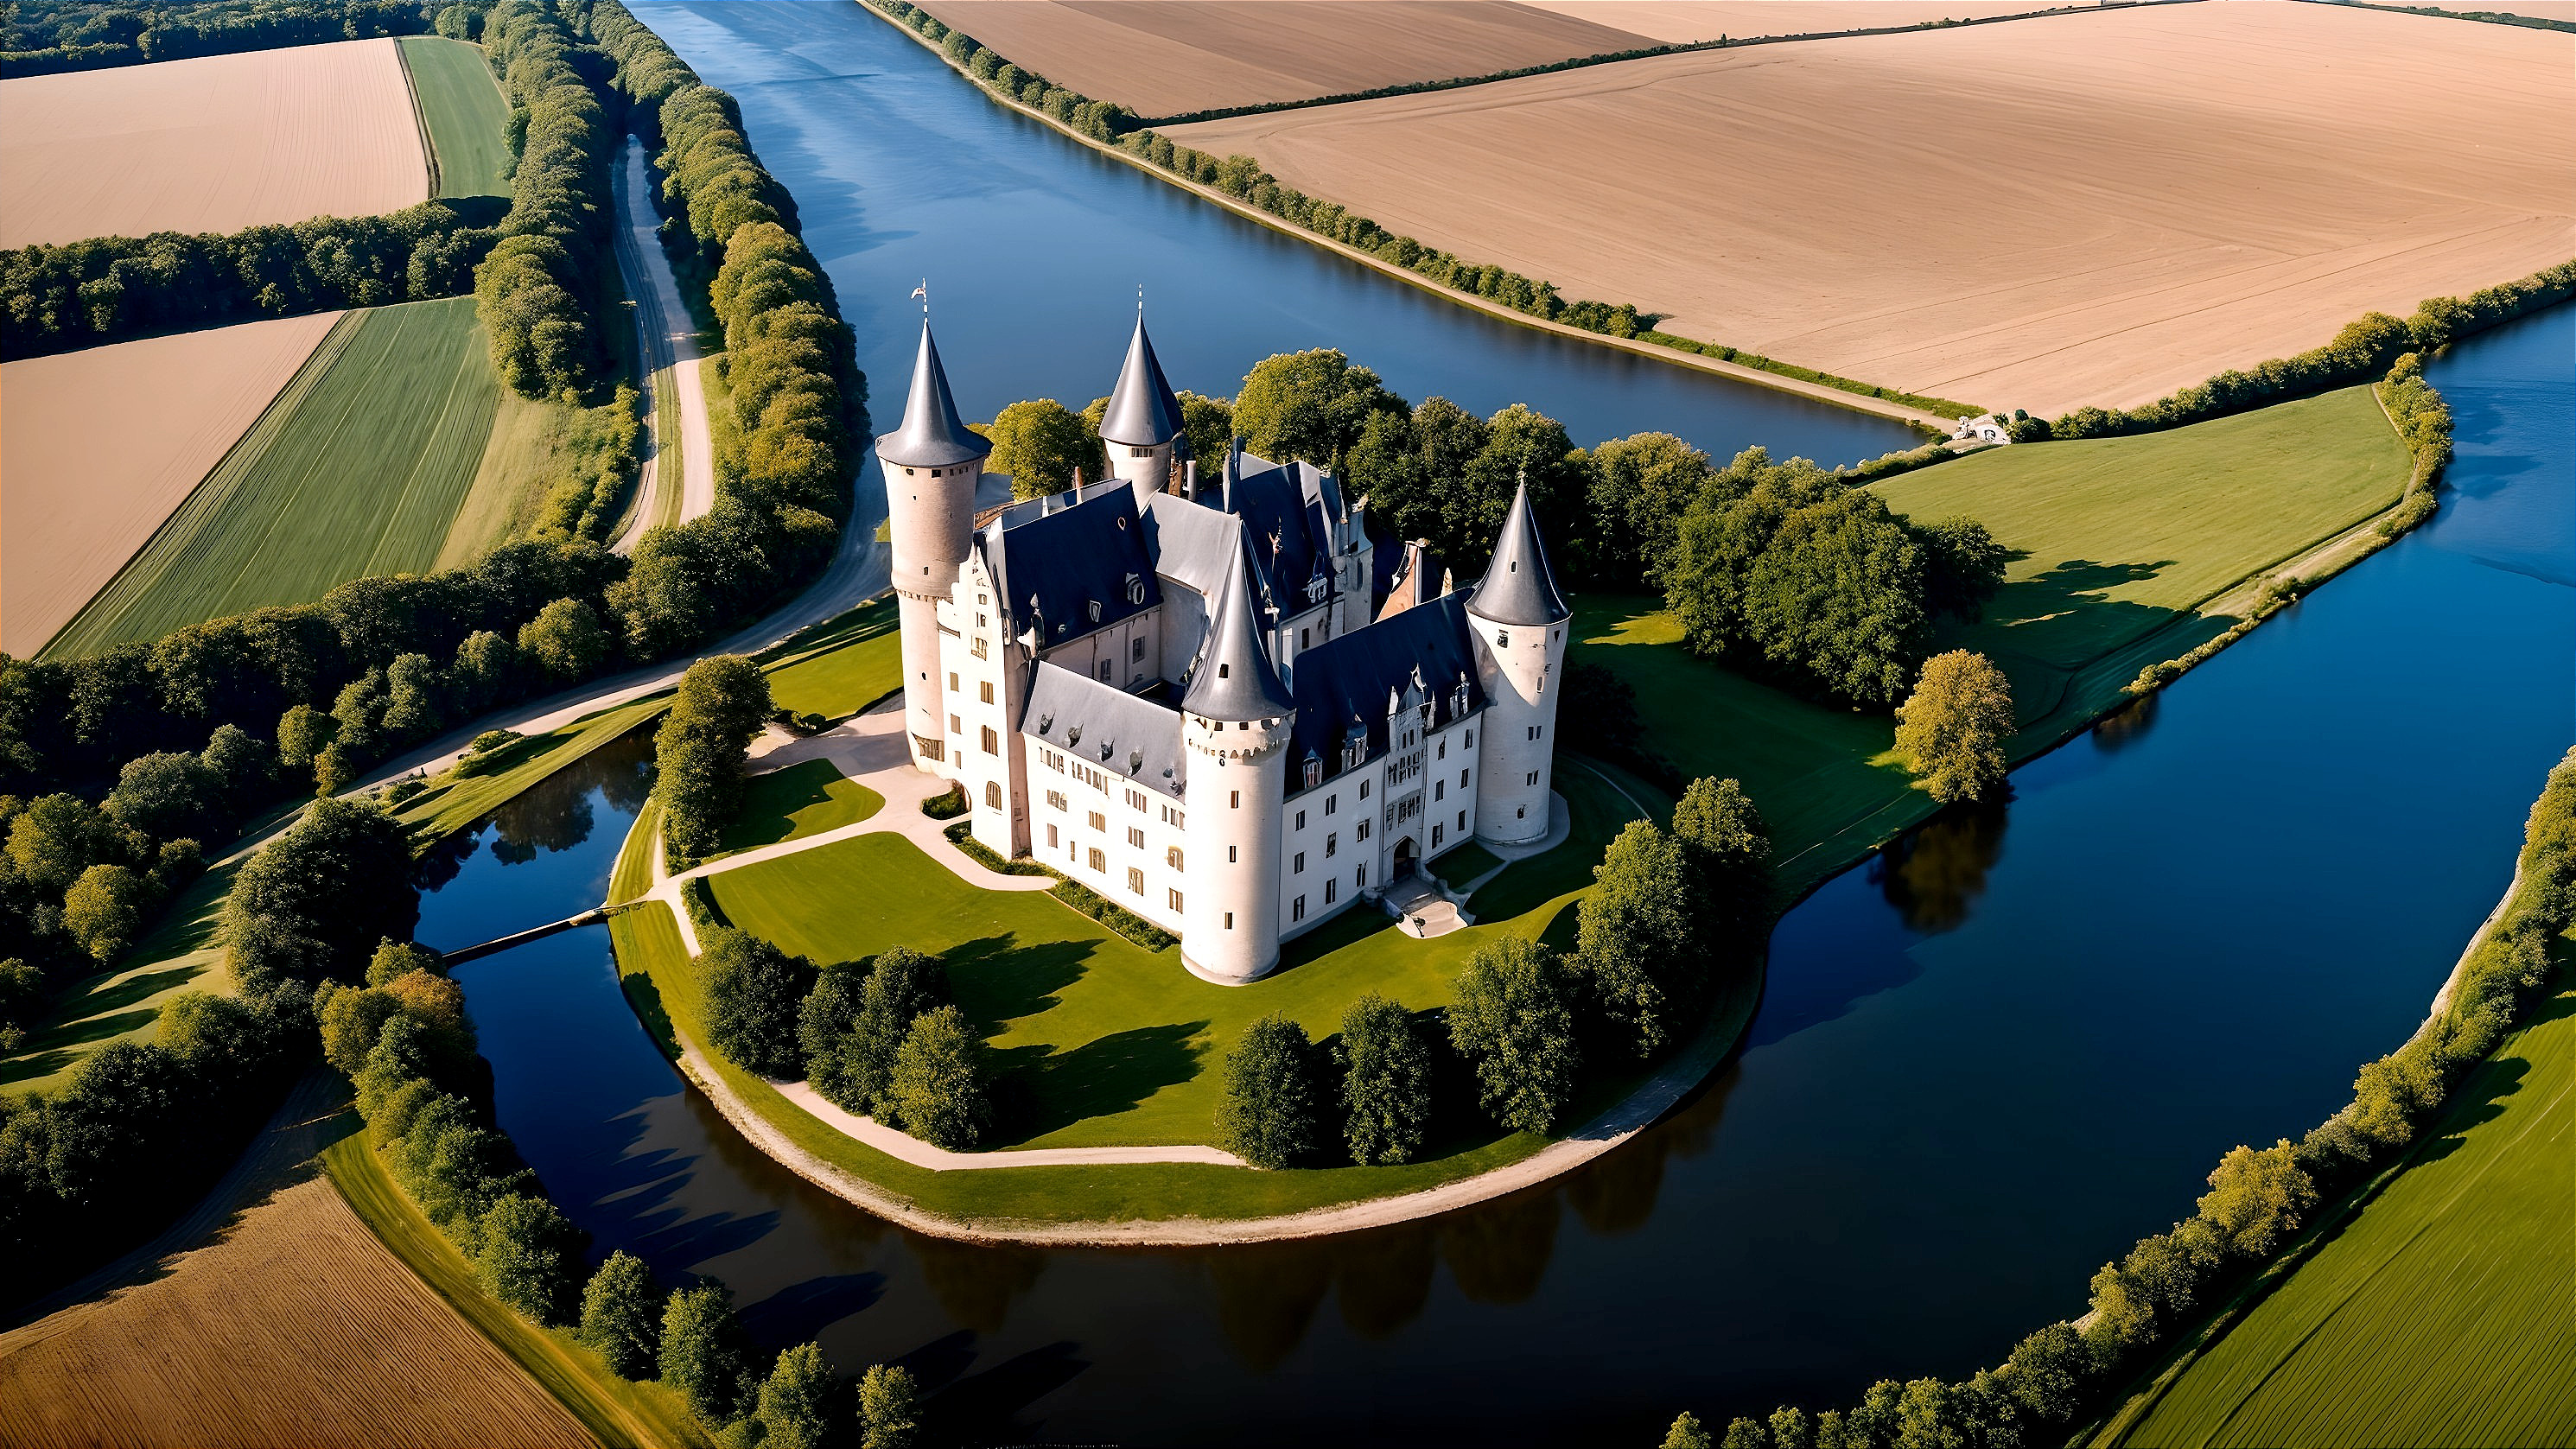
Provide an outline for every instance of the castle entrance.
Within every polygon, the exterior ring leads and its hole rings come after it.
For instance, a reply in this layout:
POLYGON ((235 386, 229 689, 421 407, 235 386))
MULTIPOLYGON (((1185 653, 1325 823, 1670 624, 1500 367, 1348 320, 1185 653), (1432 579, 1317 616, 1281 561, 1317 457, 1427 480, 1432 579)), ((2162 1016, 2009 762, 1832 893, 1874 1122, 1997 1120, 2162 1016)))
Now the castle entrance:
POLYGON ((1415 840, 1409 835, 1399 840, 1395 848, 1392 869, 1392 880, 1401 880, 1414 872, 1418 864, 1418 853, 1415 840))

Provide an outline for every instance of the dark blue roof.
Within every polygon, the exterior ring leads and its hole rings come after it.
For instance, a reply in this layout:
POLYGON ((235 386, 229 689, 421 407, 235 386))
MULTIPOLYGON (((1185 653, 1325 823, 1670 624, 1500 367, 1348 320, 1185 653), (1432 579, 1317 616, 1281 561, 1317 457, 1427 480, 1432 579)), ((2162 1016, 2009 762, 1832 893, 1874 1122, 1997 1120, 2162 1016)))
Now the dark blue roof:
POLYGON ((1042 649, 1065 643, 1154 607, 1162 597, 1137 516, 1134 492, 1123 481, 1097 485, 1078 500, 1033 517, 1018 509, 986 528, 977 543, 994 578, 1009 633, 1016 637, 1038 622, 1043 627, 1042 649))
POLYGON ((1227 498, 1229 510, 1242 519, 1248 533, 1260 602, 1278 607, 1283 617, 1311 608, 1305 595, 1308 582, 1320 572, 1329 585, 1332 572, 1329 554, 1333 520, 1326 515, 1328 478, 1310 465, 1299 463, 1270 465, 1246 453, 1244 471, 1234 480, 1227 498))
POLYGON ((1388 697, 1412 688, 1418 667, 1423 697, 1434 704, 1433 728, 1444 727, 1458 717, 1451 698, 1462 673, 1467 682, 1467 712, 1481 709, 1486 702, 1477 683, 1463 590, 1320 644, 1297 655, 1294 672, 1295 726, 1289 753, 1290 790, 1293 795, 1302 776, 1301 763, 1311 751, 1323 761, 1326 780, 1341 774, 1342 746, 1355 720, 1367 731, 1366 760, 1385 754, 1388 697))

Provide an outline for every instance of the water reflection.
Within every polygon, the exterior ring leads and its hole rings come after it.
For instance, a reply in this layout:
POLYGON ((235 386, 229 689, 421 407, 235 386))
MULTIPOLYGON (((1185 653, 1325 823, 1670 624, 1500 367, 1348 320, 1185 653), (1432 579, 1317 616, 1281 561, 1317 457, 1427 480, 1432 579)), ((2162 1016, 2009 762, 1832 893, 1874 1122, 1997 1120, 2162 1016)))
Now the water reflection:
POLYGON ((2090 733, 2095 744, 2106 753, 2115 753, 2142 742, 2154 725, 2163 697, 2159 691, 2137 698, 2096 723, 2090 733))
POLYGON ((1925 935, 1953 931, 1966 922, 1973 902, 1984 893, 1988 875, 2001 860, 2011 792, 2009 784, 1986 801, 1955 803, 1883 849, 1868 868, 1887 903, 1896 909, 1906 928, 1925 935))

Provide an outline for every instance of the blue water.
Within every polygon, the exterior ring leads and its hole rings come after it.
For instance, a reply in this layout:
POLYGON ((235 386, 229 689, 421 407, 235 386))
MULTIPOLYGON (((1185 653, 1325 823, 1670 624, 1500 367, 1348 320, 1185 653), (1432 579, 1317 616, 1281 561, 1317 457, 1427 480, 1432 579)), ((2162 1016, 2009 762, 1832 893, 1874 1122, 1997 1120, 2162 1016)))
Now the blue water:
MULTIPOLYGON (((1517 1198, 1405 1228, 1315 1243, 1196 1252, 982 1250, 915 1237, 809 1187, 745 1144, 665 1064, 620 996, 600 928, 557 936, 460 969, 496 1082, 500 1120, 597 1247, 635 1250, 667 1276, 719 1276, 773 1346, 816 1336, 844 1367, 901 1358, 926 1376, 946 1428, 965 1435, 1178 1444, 1651 1442, 1680 1407, 1718 1416, 1847 1398, 1873 1378, 1971 1370, 2039 1323, 2079 1311, 2090 1270, 2190 1210, 2201 1176, 2227 1146, 2299 1134, 2344 1100, 2357 1064, 2401 1041, 2509 876, 2521 818, 2576 722, 2576 310, 2566 307, 2461 345, 2431 369, 2459 419, 2444 511, 2122 719, 2022 768, 2002 810, 1939 821, 1827 885, 1779 925, 1766 1000, 1740 1059, 1672 1119, 1574 1176, 1517 1198)), ((854 8, 648 10, 708 79, 739 89, 756 144, 832 243, 845 300, 933 226, 1020 232, 1104 195, 1139 203, 1087 224, 1161 215, 1120 171, 1006 118, 974 119, 981 102, 854 8), (913 219, 879 234, 863 226, 871 209, 913 219)), ((556 918, 597 899, 637 789, 613 762, 530 795, 423 905, 424 938, 446 945, 556 918)), ((1249 228, 1222 248, 1168 254, 1157 288, 1312 299, 1317 255, 1249 228)), ((1406 314, 1407 390, 1464 396, 1495 368, 1494 328, 1454 309, 1406 314)), ((1608 355, 1579 349, 1521 375, 1612 408, 1608 355)), ((1025 379, 1089 377, 1046 349, 1070 335, 1050 323, 1019 340, 1025 379)), ((1742 435, 1691 434, 1714 448, 1801 425, 1795 406, 1760 396, 1742 435)), ((1033 265, 1038 237, 1001 253, 1033 265)))

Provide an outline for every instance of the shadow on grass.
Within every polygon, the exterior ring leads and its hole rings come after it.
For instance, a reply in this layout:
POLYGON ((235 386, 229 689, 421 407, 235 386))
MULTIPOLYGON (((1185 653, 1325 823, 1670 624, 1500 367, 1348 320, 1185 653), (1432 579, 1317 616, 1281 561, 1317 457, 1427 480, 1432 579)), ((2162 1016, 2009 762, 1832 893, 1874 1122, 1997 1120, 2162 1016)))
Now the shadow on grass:
POLYGON ((727 854, 777 843, 790 839, 796 829, 795 813, 834 802, 829 788, 843 778, 833 761, 816 759, 752 778, 747 784, 745 798, 737 817, 723 829, 717 853, 727 854))
POLYGON ((1033 1046, 996 1053, 999 1068, 1017 1072, 1028 1096, 1019 1118, 1026 1128, 1024 1138, 1040 1136, 1083 1120, 1114 1115, 1134 1109, 1163 1088, 1186 1083, 1199 1075, 1207 1048, 1192 1044, 1211 1024, 1203 1020, 1134 1028, 1109 1034, 1066 1051, 1033 1046))
POLYGON ((1083 978, 1100 939, 1044 941, 1022 947, 1013 933, 965 941, 941 953, 958 1005, 983 1033, 994 1034, 1010 1021, 1047 1012, 1060 1004, 1060 993, 1083 978))

